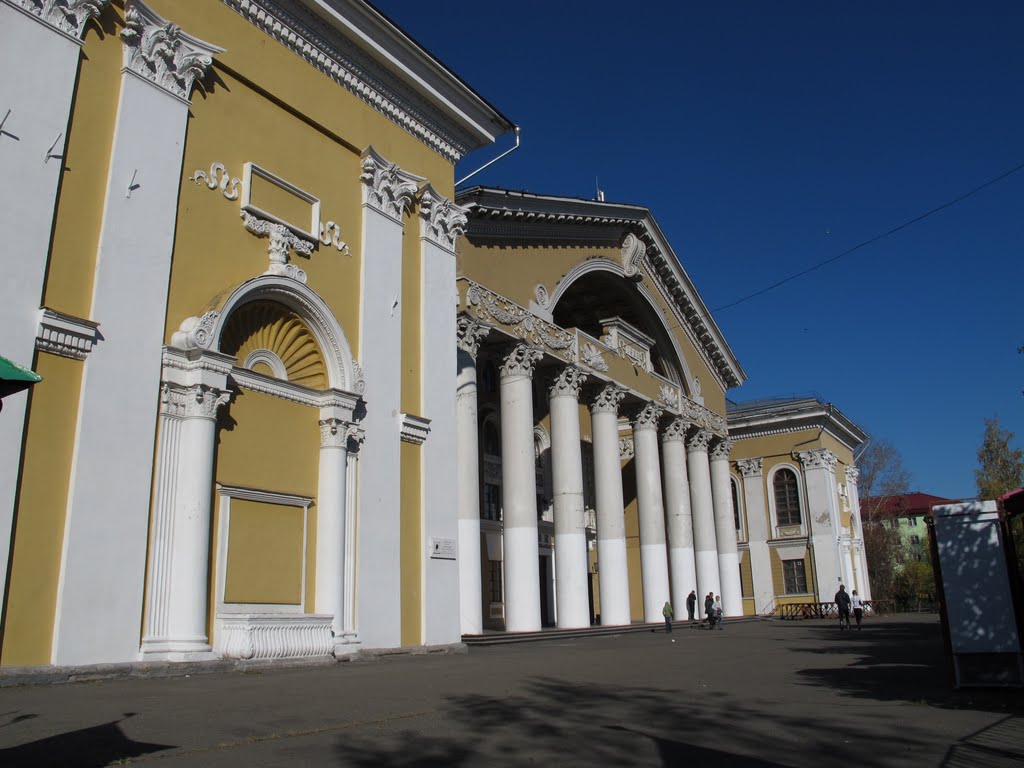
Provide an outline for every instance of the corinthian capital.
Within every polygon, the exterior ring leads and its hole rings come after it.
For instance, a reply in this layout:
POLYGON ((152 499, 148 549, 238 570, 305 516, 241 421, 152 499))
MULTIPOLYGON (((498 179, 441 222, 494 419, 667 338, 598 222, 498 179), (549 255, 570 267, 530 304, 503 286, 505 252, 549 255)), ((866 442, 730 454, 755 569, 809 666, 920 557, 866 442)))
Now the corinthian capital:
POLYGON ((187 34, 178 26, 165 20, 139 0, 130 0, 125 12, 126 25, 122 32, 124 69, 156 85, 179 99, 188 102, 194 80, 203 76, 210 65, 214 54, 222 53, 224 49, 206 42, 187 34))
POLYGON ((634 431, 648 429, 657 429, 659 421, 664 410, 655 403, 647 403, 640 411, 636 413, 632 420, 632 424, 634 431))
POLYGON ((580 395, 580 390, 588 375, 574 366, 566 366, 553 377, 549 385, 548 392, 549 397, 569 396, 578 399, 580 395))
POLYGON ((662 442, 681 442, 685 440, 686 434, 689 424, 683 417, 674 417, 664 427, 662 431, 662 442))
POLYGON ((626 390, 618 386, 609 384, 604 387, 596 394, 590 406, 591 413, 613 413, 617 414, 618 410, 619 404, 626 394, 626 390))
POLYGON ((229 402, 232 396, 230 391, 225 391, 201 384, 190 386, 184 386, 164 381, 161 390, 161 414, 189 419, 200 418, 212 420, 216 418, 218 409, 229 402))
POLYGON ((423 237, 448 251, 454 251, 455 240, 464 233, 468 220, 465 209, 437 193, 428 183, 422 189, 419 195, 423 237))
POLYGON ((851 464, 846 466, 845 474, 847 483, 857 485, 859 477, 859 470, 856 466, 851 464))
POLYGON ((738 459, 737 465, 742 475, 746 478, 761 476, 763 471, 763 458, 750 458, 746 459, 738 459))
POLYGON ((491 326, 475 320, 468 315, 462 314, 457 317, 457 345, 459 349, 465 352, 475 359, 479 351, 480 345, 490 332, 491 326))
POLYGON ((732 441, 726 438, 722 438, 715 441, 708 458, 713 461, 718 460, 728 460, 732 449, 734 445, 732 441))
POLYGON ((710 443, 713 435, 710 431, 703 429, 698 429, 691 434, 687 440, 687 451, 700 451, 707 452, 710 443))
POLYGON ((810 451, 803 451, 796 453, 796 457, 801 463, 804 469, 825 468, 830 470, 834 470, 838 460, 835 454, 827 449, 822 448, 810 451))
POLYGON ((504 360, 500 369, 500 377, 517 375, 531 377, 537 362, 541 360, 543 356, 542 351, 526 344, 517 344, 504 360))
POLYGON ((39 18, 56 29, 74 37, 81 38, 86 24, 89 18, 98 17, 103 9, 108 5, 109 0, 9 0, 16 6, 39 18))
POLYGON ((335 418, 322 419, 318 422, 321 440, 320 444, 322 448, 335 447, 348 447, 349 431, 348 433, 349 424, 342 420, 335 418))
POLYGON ((400 222, 404 213, 412 209, 418 186, 424 179, 402 170, 398 165, 387 161, 372 148, 368 147, 363 154, 360 179, 364 186, 364 204, 400 222))

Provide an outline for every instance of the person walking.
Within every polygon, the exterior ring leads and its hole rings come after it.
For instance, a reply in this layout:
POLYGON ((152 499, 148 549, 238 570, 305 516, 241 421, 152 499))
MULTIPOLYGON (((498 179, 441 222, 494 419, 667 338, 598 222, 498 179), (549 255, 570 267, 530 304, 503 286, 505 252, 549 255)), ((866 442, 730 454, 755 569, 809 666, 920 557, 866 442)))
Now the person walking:
POLYGON ((857 590, 853 590, 850 600, 854 616, 858 626, 858 631, 862 630, 861 629, 864 608, 862 600, 858 594, 857 590))
POLYGON ((840 629, 844 630, 851 627, 850 620, 850 612, 851 602, 849 594, 846 593, 844 585, 840 584, 839 589, 834 598, 839 613, 840 629))
POLYGON ((663 616, 665 621, 666 633, 672 633, 673 608, 670 602, 666 601, 663 607, 663 616))
POLYGON ((695 609, 697 597, 696 596, 695 590, 691 590, 686 599, 686 606, 688 614, 688 621, 693 622, 695 618, 695 609))
POLYGON ((704 601, 704 611, 708 621, 709 629, 714 629, 714 597, 713 592, 709 592, 704 601))
POLYGON ((719 630, 723 630, 723 608, 720 596, 716 595, 714 600, 713 609, 715 617, 715 622, 719 630))

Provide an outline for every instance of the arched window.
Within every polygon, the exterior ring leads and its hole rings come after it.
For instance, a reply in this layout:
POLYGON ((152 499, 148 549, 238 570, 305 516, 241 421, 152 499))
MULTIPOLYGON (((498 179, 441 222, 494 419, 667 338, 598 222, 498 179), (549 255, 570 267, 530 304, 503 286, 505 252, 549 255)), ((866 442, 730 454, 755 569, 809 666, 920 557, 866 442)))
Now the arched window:
POLYGON ((778 526, 784 526, 801 525, 802 519, 797 479, 793 471, 783 467, 775 473, 773 481, 775 504, 778 526))

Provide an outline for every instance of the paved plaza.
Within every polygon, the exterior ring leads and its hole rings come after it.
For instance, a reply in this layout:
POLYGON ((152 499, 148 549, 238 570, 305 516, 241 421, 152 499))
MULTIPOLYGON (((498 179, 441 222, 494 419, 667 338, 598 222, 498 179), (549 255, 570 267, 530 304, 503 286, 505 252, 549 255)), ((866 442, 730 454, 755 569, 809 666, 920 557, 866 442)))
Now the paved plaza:
POLYGON ((744 766, 998 766, 1024 763, 1024 700, 1018 691, 951 692, 948 687, 939 620, 934 616, 900 616, 870 620, 862 632, 841 632, 830 622, 753 621, 733 624, 720 633, 683 628, 668 636, 662 631, 478 648, 463 654, 390 657, 337 665, 151 679, 124 679, 0 689, 0 766, 96 765, 215 766, 708 765, 744 766))

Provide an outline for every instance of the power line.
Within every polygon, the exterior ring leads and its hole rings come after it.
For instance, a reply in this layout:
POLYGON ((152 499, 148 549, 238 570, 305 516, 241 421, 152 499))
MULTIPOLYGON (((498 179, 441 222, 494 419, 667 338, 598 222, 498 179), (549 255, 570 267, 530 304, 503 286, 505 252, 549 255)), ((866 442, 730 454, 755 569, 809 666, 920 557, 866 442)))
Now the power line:
POLYGON ((889 230, 862 242, 836 255, 778 281, 773 284, 730 303, 709 311, 715 313, 731 308, 770 291, 798 278, 817 270, 871 244, 890 236, 945 209, 953 206, 1023 169, 1024 163, 1021 163, 1011 169, 948 201, 889 230))

